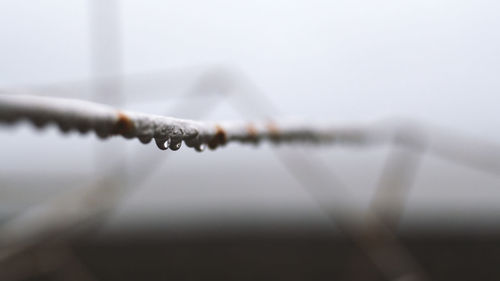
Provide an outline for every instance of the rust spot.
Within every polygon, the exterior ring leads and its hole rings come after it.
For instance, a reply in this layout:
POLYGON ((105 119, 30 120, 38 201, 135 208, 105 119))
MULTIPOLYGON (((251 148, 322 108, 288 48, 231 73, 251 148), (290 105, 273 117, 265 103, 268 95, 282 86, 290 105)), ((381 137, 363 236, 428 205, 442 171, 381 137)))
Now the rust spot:
POLYGON ((247 123, 246 130, 248 134, 249 138, 250 139, 256 142, 258 139, 258 131, 256 127, 251 123, 249 123, 248 125, 247 123))
POLYGON ((124 113, 120 111, 117 114, 118 118, 117 122, 115 124, 114 128, 113 133, 118 134, 124 135, 131 132, 134 128, 134 124, 130 118, 124 113))
POLYGON ((266 127, 269 133, 271 140, 278 141, 280 137, 280 131, 278 127, 275 122, 271 121, 266 125, 266 127))
POLYGON ((216 132, 213 138, 209 140, 207 144, 209 148, 213 150, 214 149, 218 147, 220 145, 225 145, 227 141, 227 136, 225 131, 220 125, 216 125, 215 128, 216 128, 216 132))

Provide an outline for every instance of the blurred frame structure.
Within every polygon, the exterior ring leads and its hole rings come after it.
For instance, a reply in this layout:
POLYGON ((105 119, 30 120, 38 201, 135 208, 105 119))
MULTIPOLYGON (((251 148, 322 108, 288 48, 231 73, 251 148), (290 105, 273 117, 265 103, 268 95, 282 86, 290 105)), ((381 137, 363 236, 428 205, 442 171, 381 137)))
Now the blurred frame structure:
MULTIPOLYGON (((429 151, 445 158, 449 155, 456 156, 452 159, 480 169, 487 167, 492 168, 490 155, 464 155, 460 156, 461 148, 450 152, 448 146, 441 146, 444 137, 431 133, 429 128, 415 123, 381 122, 372 125, 339 127, 310 125, 306 123, 296 123, 264 122, 249 128, 248 122, 201 122, 118 111, 110 107, 81 101, 28 96, 1 96, 0 101, 1 119, 10 123, 20 119, 27 119, 40 126, 50 122, 56 123, 64 131, 74 129, 84 132, 92 128, 103 137, 118 134, 128 137, 140 137, 141 128, 151 128, 147 123, 156 124, 146 137, 161 139, 159 146, 168 141, 171 149, 172 139, 186 142, 188 146, 197 147, 204 145, 214 148, 232 141, 255 144, 256 137, 276 142, 300 142, 344 144, 355 144, 361 147, 374 144, 391 143, 408 148, 410 155, 429 151), (156 136, 153 128, 159 128, 156 136)), ((387 215, 379 218, 375 210, 382 199, 376 199, 373 211, 355 216, 344 214, 350 209, 346 206, 337 206, 333 213, 326 199, 338 192, 346 194, 348 189, 338 182, 318 157, 299 148, 287 153, 278 152, 277 156, 298 180, 323 211, 369 255, 385 277, 391 280, 412 276, 420 280, 430 279, 424 270, 397 239, 393 233, 397 218, 386 221, 387 215)), ((107 184, 120 170, 105 173, 102 181, 88 188, 65 194, 38 207, 36 212, 30 211, 12 220, 0 228, 0 236, 3 248, 3 262, 7 262, 11 256, 33 247, 57 234, 62 234, 78 224, 104 215, 113 209, 130 188, 138 186, 147 173, 138 172, 126 186, 107 184)), ((405 190, 411 186, 411 176, 417 169, 412 158, 396 156, 389 158, 376 198, 383 198, 384 193, 405 190)), ((240 84, 240 92, 248 92, 249 88, 240 84)), ((167 155, 156 151, 159 160, 167 155)), ((254 99, 255 105, 266 101, 254 99)), ((400 197, 403 205, 405 195, 404 191, 400 197)), ((455 143, 460 143, 460 138, 453 137, 455 143)), ((179 108, 189 107, 189 103, 179 108)), ((227 96, 230 91, 221 94, 227 96)), ((143 167, 137 171, 146 171, 143 167)), ((495 169, 488 171, 496 173, 495 169)))
MULTIPOLYGON (((83 133, 91 130, 103 138, 115 135, 137 139, 146 144, 154 139, 160 149, 178 150, 183 142, 199 151, 206 147, 213 149, 234 142, 254 145, 264 140, 276 143, 297 142, 299 147, 291 152, 276 151, 276 156, 327 216, 369 256, 386 280, 428 280, 433 279, 394 234, 415 174, 417 173, 421 154, 428 153, 497 175, 500 174, 500 148, 496 145, 486 144, 447 134, 441 130, 413 122, 386 121, 358 126, 335 126, 313 122, 281 121, 276 120, 216 122, 196 121, 122 111, 100 104, 84 101, 33 96, 12 95, 7 89, 0 97, 0 121, 10 123, 25 119, 40 127, 53 122, 63 131, 75 130, 83 133), (355 145, 363 148, 371 145, 390 144, 395 146, 382 172, 375 195, 367 212, 357 215, 347 206, 329 206, 328 199, 338 193, 349 194, 349 189, 339 182, 325 163, 312 150, 305 150, 301 146, 318 144, 355 145), (388 193, 399 199, 389 213, 383 209, 388 203, 385 199, 388 193), (483 147, 482 151, 470 152, 466 149, 470 143, 483 147)), ((47 253, 38 249, 43 243, 60 238, 85 221, 96 225, 117 206, 130 190, 137 188, 168 155, 155 150, 148 162, 138 161, 146 155, 136 154, 133 161, 117 158, 115 167, 104 171, 99 181, 87 187, 64 193, 17 216, 0 226, 0 280, 18 280, 39 274, 43 271, 62 271, 62 275, 70 278, 78 275, 83 280, 96 280, 93 276, 63 242, 58 245, 59 251, 47 253), (37 261, 50 258, 53 263, 33 269, 29 264, 15 259, 20 257, 37 261), (115 182, 124 173, 123 160, 130 166, 133 173, 127 182, 115 182), (32 250, 36 254, 22 255, 32 250), (60 263, 70 264, 61 269, 60 263)), ((95 79, 76 88, 95 86, 93 99, 104 93, 111 99, 106 101, 118 106, 123 102, 122 84, 127 82, 128 78, 120 75, 121 65, 120 59, 119 18, 116 12, 118 4, 112 0, 108 6, 94 0, 92 13, 95 79), (98 80, 103 69, 105 75, 116 74, 118 78, 98 80), (103 24, 109 28, 102 31, 103 24)), ((244 114, 246 109, 240 105, 248 103, 263 110, 263 115, 276 115, 279 111, 271 104, 243 77, 237 77, 237 71, 217 69, 199 77, 184 102, 177 107, 182 111, 195 112, 201 117, 214 105, 195 106, 188 98, 215 91, 219 98, 235 97, 236 102, 233 106, 244 114)), ((27 93, 50 95, 56 90, 68 97, 67 93, 57 85, 46 91, 31 89, 27 93)), ((354 270, 346 269, 345 280, 361 279, 354 270)), ((357 255, 347 257, 352 268, 356 267, 357 255)))

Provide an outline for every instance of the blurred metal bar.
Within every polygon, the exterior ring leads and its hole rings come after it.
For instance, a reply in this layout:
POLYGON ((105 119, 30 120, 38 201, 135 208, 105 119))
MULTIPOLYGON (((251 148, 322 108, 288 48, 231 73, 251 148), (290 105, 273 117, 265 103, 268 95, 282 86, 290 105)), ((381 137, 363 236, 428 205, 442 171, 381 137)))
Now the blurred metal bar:
MULTIPOLYGON (((89 0, 89 14, 91 53, 91 71, 93 91, 93 96, 102 100, 106 103, 118 106, 124 103, 124 98, 121 91, 122 73, 122 59, 120 7, 120 2, 117 0, 89 0), (110 76, 117 77, 116 81, 109 83, 97 83, 101 78, 110 76)), ((117 144, 106 144, 95 147, 95 167, 96 173, 112 165, 118 165, 121 171, 119 175, 107 183, 109 184, 122 185, 125 177, 125 173, 127 166, 127 158, 126 154, 122 153, 125 147, 123 143, 117 144)))
POLYGON ((411 132, 402 128, 395 136, 394 142, 397 142, 397 138, 404 137, 413 141, 412 145, 413 149, 409 150, 405 147, 392 147, 381 174, 374 194, 368 210, 377 214, 389 228, 396 230, 403 212, 406 201, 414 181, 422 157, 426 150, 427 144, 427 138, 423 133, 411 132), (410 134, 412 137, 403 136, 410 134))
MULTIPOLYGON (((395 135, 393 142, 396 144, 401 137, 413 142, 411 150, 406 147, 393 146, 386 161, 380 176, 376 189, 365 216, 365 221, 361 227, 362 235, 368 237, 372 237, 372 244, 381 246, 382 248, 385 242, 383 238, 376 235, 377 229, 372 229, 373 224, 370 220, 371 216, 376 215, 381 222, 393 233, 397 233, 397 229, 409 193, 414 181, 421 159, 426 147, 426 138, 424 134, 417 131, 410 131, 401 127, 395 135)), ((364 280, 376 278, 373 276, 368 276, 366 272, 362 272, 358 270, 359 265, 362 264, 359 252, 352 252, 348 269, 346 273, 346 280, 364 280)), ((410 273, 408 276, 402 275, 402 277, 407 277, 413 280, 422 278, 418 276, 410 273)), ((419 276, 424 274, 421 268, 419 276)))
MULTIPOLYGON (((112 77, 121 77, 122 67, 122 46, 120 22, 120 1, 114 0, 89 0, 89 13, 91 53, 91 63, 93 78, 112 77)), ((110 83, 112 88, 99 90, 97 94, 106 96, 112 102, 120 101, 122 98, 120 92, 116 90, 120 83, 110 83)))

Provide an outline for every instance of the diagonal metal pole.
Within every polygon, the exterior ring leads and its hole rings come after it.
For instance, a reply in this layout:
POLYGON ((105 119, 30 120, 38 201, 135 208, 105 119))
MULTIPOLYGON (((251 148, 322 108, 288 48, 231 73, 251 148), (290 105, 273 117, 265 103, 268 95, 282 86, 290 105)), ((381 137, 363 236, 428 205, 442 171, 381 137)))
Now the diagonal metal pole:
MULTIPOLYGON (((421 132, 414 128, 401 128, 396 131, 393 143, 399 143, 403 138, 407 142, 413 142, 411 146, 411 150, 406 147, 393 146, 385 163, 382 171, 372 199, 366 212, 376 214, 393 233, 397 232, 397 227, 403 212, 404 206, 415 178, 422 156, 426 149, 427 137, 421 132)), ((346 280, 366 280, 373 277, 367 272, 359 271, 360 257, 358 253, 352 253, 346 275, 346 280)), ((363 235, 369 236, 377 230, 370 229, 370 221, 366 221, 362 230, 363 235)), ((385 243, 376 239, 373 243, 385 243)), ((415 278, 410 273, 406 278, 415 278)))
POLYGON ((374 213, 360 213, 354 210, 350 205, 348 189, 335 179, 331 170, 318 158, 309 153, 303 153, 297 149, 287 155, 278 151, 277 155, 284 165, 308 193, 326 215, 333 223, 365 252, 387 280, 395 280, 408 275, 413 275, 418 280, 429 280, 425 272, 404 245, 399 242, 395 234, 374 213), (369 233, 366 229, 370 229, 369 233))
MULTIPOLYGON (((354 212, 350 206, 342 201, 336 200, 332 203, 331 199, 343 194, 343 198, 349 198, 348 191, 333 175, 333 174, 319 158, 310 153, 304 153, 298 148, 290 151, 275 150, 277 157, 294 178, 300 183, 303 188, 316 203, 320 209, 339 229, 350 237, 370 258, 387 280, 395 280, 411 275, 416 280, 430 280, 423 269, 388 227, 374 214, 370 213, 360 216, 354 212), (372 231, 367 235, 363 230, 367 221, 372 231)), ((247 90, 250 86, 241 82, 237 83, 232 83, 238 87, 237 92, 246 96, 245 105, 237 108, 242 112, 247 112, 249 108, 257 108, 269 113, 279 112, 257 89, 247 90), (247 106, 249 101, 252 106, 247 106)))
POLYGON ((405 147, 393 146, 384 166, 381 174, 374 194, 370 204, 369 210, 378 214, 389 228, 396 230, 404 210, 404 206, 413 184, 423 156, 427 149, 428 136, 414 128, 401 128, 395 135, 394 143, 398 143, 398 138, 405 138, 407 142, 409 141, 413 142, 411 151, 405 147))

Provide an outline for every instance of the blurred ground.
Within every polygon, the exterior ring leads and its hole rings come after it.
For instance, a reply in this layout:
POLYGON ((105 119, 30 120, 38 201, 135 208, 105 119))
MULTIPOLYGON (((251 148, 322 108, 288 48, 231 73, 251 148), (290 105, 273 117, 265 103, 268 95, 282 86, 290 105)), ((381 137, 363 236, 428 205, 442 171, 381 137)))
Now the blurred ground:
MULTIPOLYGON (((36 252, 18 256, 7 265, 12 269, 23 264, 22 271, 18 276, 31 275, 25 278, 4 280, 194 280, 375 280, 386 280, 371 262, 348 237, 320 229, 306 229, 299 225, 289 226, 288 230, 258 229, 225 229, 221 227, 218 232, 205 232, 199 229, 195 232, 172 233, 172 231, 137 231, 133 234, 124 233, 110 236, 88 237, 79 237, 68 243, 52 243, 41 245, 36 252), (356 264, 350 263, 355 256, 356 264), (38 273, 29 274, 33 270, 38 273)), ((415 258, 419 261, 433 280, 497 280, 500 270, 497 265, 500 261, 500 240, 497 232, 486 235, 450 233, 413 233, 402 235, 401 239, 415 258)))

